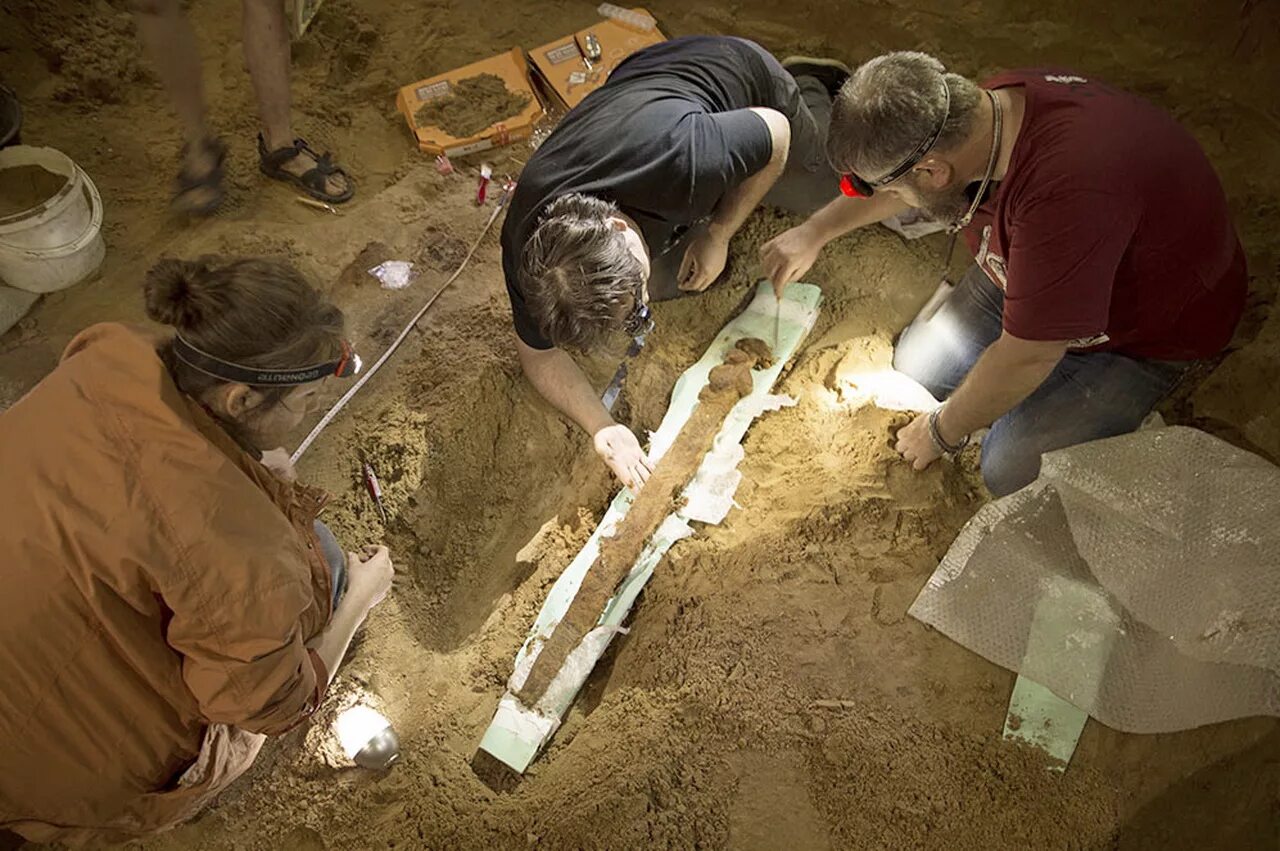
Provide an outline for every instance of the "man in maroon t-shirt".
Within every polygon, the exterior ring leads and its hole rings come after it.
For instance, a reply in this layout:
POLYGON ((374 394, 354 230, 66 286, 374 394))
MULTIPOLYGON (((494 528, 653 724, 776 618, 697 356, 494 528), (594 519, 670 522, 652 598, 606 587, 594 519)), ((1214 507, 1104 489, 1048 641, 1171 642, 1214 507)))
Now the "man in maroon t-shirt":
POLYGON ((1228 344, 1243 308, 1247 286, 1244 257, 1219 180, 1193 137, 1166 113, 1137 97, 1078 74, 1057 70, 1010 71, 977 86, 923 53, 899 52, 872 59, 849 77, 835 102, 827 151, 841 178, 844 195, 761 249, 766 271, 778 289, 806 272, 825 243, 855 228, 917 209, 964 236, 977 261, 955 288, 947 284, 904 332, 895 349, 894 365, 945 402, 899 431, 897 448, 917 470, 964 447, 970 433, 991 425, 982 450, 983 477, 994 494, 1005 495, 1035 480, 1042 452, 1134 430, 1196 360, 1214 356, 1228 344))

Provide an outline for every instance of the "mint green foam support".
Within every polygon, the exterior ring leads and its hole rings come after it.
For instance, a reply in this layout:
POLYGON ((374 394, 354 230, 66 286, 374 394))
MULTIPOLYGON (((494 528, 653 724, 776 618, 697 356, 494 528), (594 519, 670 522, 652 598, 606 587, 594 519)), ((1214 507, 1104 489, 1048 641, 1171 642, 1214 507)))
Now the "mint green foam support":
POLYGON ((1003 734, 1006 739, 1020 740, 1045 752, 1060 764, 1051 766, 1052 770, 1062 772, 1071 759, 1088 718, 1087 713, 1059 697, 1043 686, 1023 676, 1018 676, 1011 696, 1003 734))
MULTIPOLYGON (((1022 670, 1043 670, 1051 666, 1072 665, 1073 675, 1067 680, 1075 692, 1064 697, 1092 704, 1104 673, 1115 633, 1112 623, 1115 616, 1107 600, 1098 590, 1063 577, 1055 577, 1045 588, 1037 604, 1027 642, 1022 670)), ((1044 751, 1060 763, 1053 769, 1063 771, 1072 758, 1089 715, 1069 699, 1065 699, 1026 676, 1019 675, 1011 696, 1004 729, 1005 738, 1020 740, 1044 751)))

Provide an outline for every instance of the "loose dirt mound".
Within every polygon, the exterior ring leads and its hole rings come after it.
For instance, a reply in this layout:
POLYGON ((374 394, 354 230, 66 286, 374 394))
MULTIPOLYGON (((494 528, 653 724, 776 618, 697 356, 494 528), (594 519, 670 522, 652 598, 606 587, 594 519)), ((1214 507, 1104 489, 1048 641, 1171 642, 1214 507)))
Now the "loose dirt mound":
POLYGON ((427 103, 414 114, 418 126, 436 126, 455 138, 467 138, 498 122, 514 116, 530 104, 528 95, 511 92, 501 78, 492 74, 482 74, 453 83, 450 94, 427 103))
POLYGON ((48 73, 57 76, 51 95, 56 99, 67 103, 118 104, 127 99, 130 89, 151 80, 140 55, 133 21, 126 0, 87 0, 81 3, 69 3, 52 0, 32 0, 11 4, 12 14, 18 27, 13 28, 29 38, 28 45, 35 50, 43 61, 48 73))

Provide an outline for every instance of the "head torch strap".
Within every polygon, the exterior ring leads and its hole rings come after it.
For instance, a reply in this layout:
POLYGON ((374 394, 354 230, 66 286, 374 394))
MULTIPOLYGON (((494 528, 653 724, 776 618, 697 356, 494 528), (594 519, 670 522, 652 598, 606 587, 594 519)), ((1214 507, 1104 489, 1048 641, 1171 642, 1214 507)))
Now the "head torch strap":
POLYGON ((841 187, 843 194, 850 197, 870 197, 875 190, 898 179, 908 172, 928 154, 944 130, 950 111, 950 92, 944 76, 942 82, 942 88, 944 96, 944 107, 940 120, 930 134, 924 138, 914 151, 890 172, 875 180, 865 180, 852 173, 842 176, 841 187))
POLYGON ((223 380, 258 386, 295 386, 310 383, 331 375, 349 377, 359 371, 360 361, 344 341, 342 359, 299 369, 287 370, 272 370, 249 367, 223 360, 199 349, 177 334, 173 342, 173 351, 178 360, 207 375, 223 380))

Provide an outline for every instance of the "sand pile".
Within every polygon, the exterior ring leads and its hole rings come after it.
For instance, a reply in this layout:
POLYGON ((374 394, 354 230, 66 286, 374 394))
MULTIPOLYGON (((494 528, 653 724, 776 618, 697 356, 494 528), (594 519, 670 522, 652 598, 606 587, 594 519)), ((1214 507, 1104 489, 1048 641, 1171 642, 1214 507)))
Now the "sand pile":
POLYGON ((415 112, 415 121, 418 126, 435 126, 456 138, 469 137, 496 123, 516 115, 528 105, 530 98, 527 94, 511 92, 500 77, 486 73, 458 81, 452 85, 450 94, 428 102, 415 112))
POLYGON ((104 104, 119 104, 128 97, 131 89, 151 80, 136 40, 135 26, 127 5, 119 0, 87 0, 81 3, 56 3, 49 0, 32 0, 27 2, 12 4, 14 17, 22 35, 34 47, 46 64, 47 72, 61 76, 52 93, 55 98, 68 103, 80 101, 104 104))

